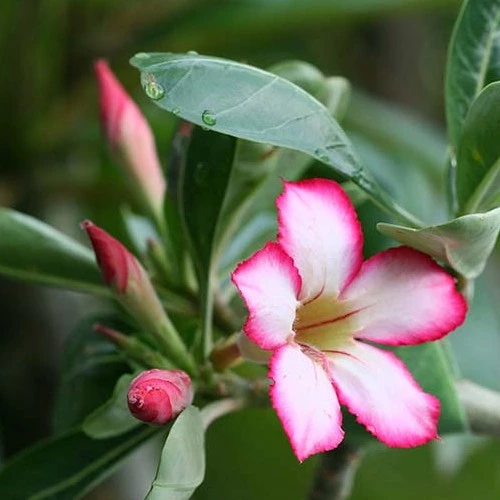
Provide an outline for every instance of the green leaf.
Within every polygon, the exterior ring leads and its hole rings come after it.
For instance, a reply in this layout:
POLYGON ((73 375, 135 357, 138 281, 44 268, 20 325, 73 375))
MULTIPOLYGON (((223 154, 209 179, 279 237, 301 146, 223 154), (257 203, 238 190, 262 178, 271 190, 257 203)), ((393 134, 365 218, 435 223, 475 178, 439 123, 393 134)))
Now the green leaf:
POLYGON ((459 144, 465 119, 472 102, 486 84, 487 80, 488 70, 492 64, 496 65, 498 61, 495 59, 500 41, 498 35, 500 28, 500 0, 465 0, 455 26, 449 48, 445 82, 445 94, 446 116, 450 143, 454 149, 459 144))
POLYGON ((135 375, 133 374, 126 374, 121 376, 117 383, 110 399, 103 405, 97 409, 83 421, 82 429, 86 435, 94 439, 106 439, 118 436, 127 432, 138 426, 141 422, 132 416, 128 408, 127 401, 127 395, 130 384, 135 375))
MULTIPOLYGON (((252 219, 264 210, 274 208, 275 199, 282 190, 282 178, 289 180, 297 180, 314 160, 311 156, 301 152, 269 145, 240 140, 238 146, 221 219, 219 241, 224 246, 231 244, 235 231, 244 226, 252 219)), ((269 68, 269 72, 286 79, 303 89, 324 104, 333 116, 344 113, 349 99, 350 85, 348 81, 340 77, 327 78, 315 67, 302 61, 285 61, 269 68)))
POLYGON ((0 208, 0 274, 32 282, 63 287, 90 293, 102 295, 109 295, 96 264, 93 252, 50 226, 34 218, 7 208, 0 208))
POLYGON ((216 252, 216 243, 215 238, 235 155, 236 141, 233 137, 195 128, 190 143, 184 168, 181 173, 179 195, 180 211, 186 230, 191 247, 198 276, 203 323, 203 352, 206 356, 212 347, 212 311, 213 301, 211 281, 215 270, 216 252))
POLYGON ((148 54, 141 53, 132 58, 131 63, 141 71, 141 80, 146 92, 158 106, 196 124, 210 128, 215 131, 252 141, 266 143, 301 151, 323 162, 364 189, 380 206, 411 224, 419 224, 411 216, 393 202, 378 186, 369 172, 364 169, 348 138, 327 109, 319 101, 297 86, 281 77, 247 65, 223 59, 192 54, 153 53, 148 54))
POLYGON ((381 233, 409 246, 435 257, 450 266, 466 278, 472 279, 478 276, 484 269, 486 262, 494 247, 500 228, 500 207, 486 213, 465 215, 444 224, 424 228, 420 230, 389 224, 381 223, 377 224, 377 228, 381 233))
POLYGON ((46 440, 23 452, 6 463, 0 471, 0 489, 3 498, 10 500, 75 500, 81 498, 97 484, 110 475, 131 452, 156 433, 158 429, 142 427, 132 432, 117 438, 106 440, 92 440, 79 430, 72 430, 58 437, 46 440))
POLYGON ((129 369, 122 356, 116 351, 115 347, 100 334, 92 330, 93 324, 98 322, 123 331, 127 330, 127 326, 112 316, 91 316, 80 322, 72 333, 64 350, 61 371, 61 381, 57 396, 53 421, 55 433, 62 433, 78 425, 93 411, 108 400, 119 377, 129 369))
POLYGON ((190 406, 181 413, 173 425, 163 449, 156 477, 145 500, 188 500, 204 478, 205 468, 204 431, 200 412, 195 406, 190 406))
POLYGON ((181 174, 180 187, 180 209, 199 270, 204 273, 210 267, 213 256, 214 238, 220 214, 224 200, 233 162, 236 142, 232 137, 205 131, 200 128, 195 128, 188 151, 185 166, 181 174))
POLYGON ((482 210, 484 201, 487 206, 490 197, 497 195, 500 189, 500 82, 496 82, 485 87, 473 102, 467 115, 463 127, 463 133, 457 151, 457 162, 456 183, 459 206, 463 213, 471 213, 482 210))

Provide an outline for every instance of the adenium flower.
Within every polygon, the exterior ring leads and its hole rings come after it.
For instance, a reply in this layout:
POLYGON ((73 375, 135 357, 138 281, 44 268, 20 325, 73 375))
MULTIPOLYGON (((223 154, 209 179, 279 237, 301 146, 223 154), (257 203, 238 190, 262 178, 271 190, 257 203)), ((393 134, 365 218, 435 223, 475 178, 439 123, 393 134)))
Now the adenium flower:
POLYGON ((193 401, 193 390, 190 377, 184 372, 180 370, 169 370, 151 369, 140 374, 131 382, 127 397, 128 407, 134 417, 145 422, 158 425, 164 425, 181 413, 193 401))
POLYGON ((394 248, 380 253, 363 262, 362 255, 363 235, 352 204, 339 185, 330 180, 314 179, 295 183, 284 182, 284 191, 277 200, 278 218, 278 242, 271 242, 237 267, 231 277, 250 311, 243 331, 252 343, 270 354, 269 369, 271 400, 298 459, 302 461, 312 454, 335 449, 344 437, 340 405, 345 405, 370 432, 387 445, 395 447, 410 447, 423 444, 437 437, 437 424, 441 405, 435 397, 422 391, 406 367, 392 352, 374 347, 372 342, 390 346, 411 345, 439 339, 464 322, 467 307, 464 298, 455 289, 453 279, 428 256, 407 247, 394 248))
POLYGON ((112 150, 118 152, 134 188, 138 190, 144 202, 155 215, 161 213, 166 186, 156 149, 154 137, 148 123, 137 106, 118 81, 110 69, 106 61, 100 60, 95 63, 95 70, 100 90, 100 108, 102 125, 112 150))

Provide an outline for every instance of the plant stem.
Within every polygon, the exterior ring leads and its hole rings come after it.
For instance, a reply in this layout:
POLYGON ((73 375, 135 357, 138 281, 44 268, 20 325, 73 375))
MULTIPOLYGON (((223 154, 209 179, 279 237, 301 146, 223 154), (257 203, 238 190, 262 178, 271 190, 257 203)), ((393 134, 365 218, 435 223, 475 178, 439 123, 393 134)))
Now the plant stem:
POLYGON ((467 380, 460 380, 457 384, 457 389, 459 397, 464 407, 471 429, 474 433, 479 434, 500 437, 500 393, 483 387, 467 380))
POLYGON ((344 500, 348 498, 351 492, 355 474, 360 463, 363 453, 360 447, 344 440, 336 449, 325 453, 321 457, 320 462, 313 481, 313 485, 309 495, 309 500, 344 500))

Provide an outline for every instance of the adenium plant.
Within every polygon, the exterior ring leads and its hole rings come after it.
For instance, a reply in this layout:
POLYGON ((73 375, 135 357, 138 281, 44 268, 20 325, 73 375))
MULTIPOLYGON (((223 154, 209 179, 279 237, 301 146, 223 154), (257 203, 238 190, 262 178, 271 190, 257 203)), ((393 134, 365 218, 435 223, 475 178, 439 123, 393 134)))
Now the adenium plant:
MULTIPOLYGON (((87 344, 105 341, 123 363, 108 400, 93 405, 70 405, 75 425, 7 464, 0 473, 0 492, 34 462, 57 455, 56 450, 82 446, 88 461, 80 475, 69 456, 54 465, 62 477, 16 483, 18 498, 44 498, 47 491, 78 498, 112 472, 117 462, 146 440, 161 435, 164 443, 156 477, 146 498, 189 498, 205 478, 204 432, 216 418, 241 409, 273 407, 299 463, 318 453, 337 454, 342 442, 364 448, 376 442, 392 447, 417 447, 448 433, 475 430, 477 404, 461 397, 449 350, 440 340, 463 323, 472 300, 474 280, 482 273, 500 230, 497 144, 489 138, 498 121, 491 101, 500 106, 500 83, 478 80, 473 90, 463 75, 463 46, 475 6, 466 2, 450 48, 446 102, 450 133, 448 218, 436 226, 423 222, 388 191, 361 157, 339 122, 348 107, 349 83, 343 78, 328 78, 305 63, 291 61, 265 71, 242 63, 197 54, 139 53, 130 62, 139 70, 142 87, 150 100, 171 114, 176 131, 167 160, 159 157, 151 126, 103 59, 95 63, 102 128, 113 158, 128 181, 130 196, 137 214, 121 213, 130 236, 128 244, 113 237, 107 229, 85 219, 81 224, 91 244, 86 248, 41 222, 7 209, 0 210, 0 272, 9 276, 90 292, 114 301, 112 317, 95 320, 81 351, 92 358, 100 355, 87 344), (393 239, 391 248, 364 256, 363 244, 367 223, 355 211, 362 204, 386 218, 377 228, 393 239), (17 244, 21 236, 40 248, 34 253, 17 244), (342 416, 343 406, 356 417, 357 423, 342 416)), ((311 498, 321 498, 313 488, 311 498)))

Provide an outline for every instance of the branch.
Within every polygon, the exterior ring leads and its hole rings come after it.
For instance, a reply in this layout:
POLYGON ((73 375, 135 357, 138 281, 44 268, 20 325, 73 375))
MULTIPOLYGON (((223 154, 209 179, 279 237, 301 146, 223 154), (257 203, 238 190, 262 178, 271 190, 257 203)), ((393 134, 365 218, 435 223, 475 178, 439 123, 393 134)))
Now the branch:
POLYGON ((322 454, 315 476, 312 488, 309 495, 309 500, 345 500, 350 495, 355 475, 363 454, 360 447, 344 441, 335 450, 322 454))
POLYGON ((500 393, 483 387, 467 380, 462 380, 457 383, 457 391, 461 402, 464 407, 471 429, 474 433, 498 437, 500 437, 500 393))

